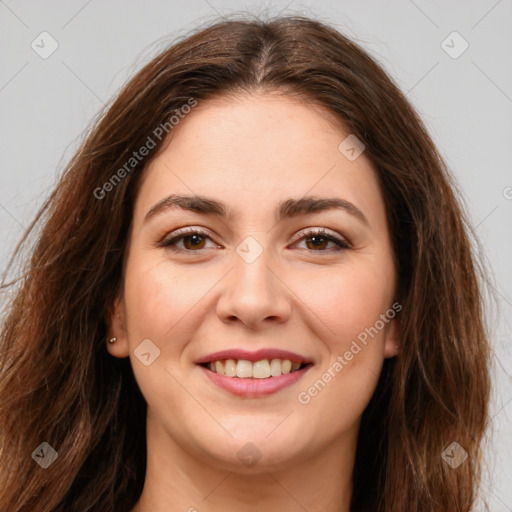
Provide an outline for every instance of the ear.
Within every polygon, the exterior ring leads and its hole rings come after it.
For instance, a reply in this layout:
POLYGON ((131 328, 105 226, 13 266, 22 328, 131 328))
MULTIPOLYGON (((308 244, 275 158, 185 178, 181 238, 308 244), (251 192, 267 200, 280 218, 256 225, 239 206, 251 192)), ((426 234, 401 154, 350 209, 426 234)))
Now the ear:
POLYGON ((397 356, 399 352, 402 343, 400 329, 400 325, 396 317, 391 319, 386 327, 385 336, 384 357, 389 358, 397 356))
POLYGON ((129 356, 129 348, 126 324, 126 315, 122 299, 118 295, 112 305, 108 310, 107 317, 108 331, 106 342, 107 350, 112 356, 122 358, 129 356), (116 342, 110 343, 110 338, 116 338, 116 342))

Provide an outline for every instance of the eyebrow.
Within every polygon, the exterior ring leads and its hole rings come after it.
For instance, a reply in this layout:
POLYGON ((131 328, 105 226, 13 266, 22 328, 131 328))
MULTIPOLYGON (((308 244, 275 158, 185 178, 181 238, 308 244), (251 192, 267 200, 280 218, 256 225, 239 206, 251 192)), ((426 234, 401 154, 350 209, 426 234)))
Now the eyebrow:
MULTIPOLYGON (((335 209, 340 209, 350 214, 363 222, 366 226, 370 225, 368 220, 361 210, 352 203, 346 200, 337 197, 325 198, 310 196, 306 196, 299 199, 290 198, 280 203, 277 209, 277 216, 279 221, 286 219, 323 211, 335 209)), ((164 213, 170 209, 177 208, 190 211, 201 214, 206 214, 217 215, 224 218, 229 218, 231 213, 223 203, 208 197, 195 195, 185 195, 171 194, 154 205, 147 213, 144 219, 144 223, 155 217, 164 213)))

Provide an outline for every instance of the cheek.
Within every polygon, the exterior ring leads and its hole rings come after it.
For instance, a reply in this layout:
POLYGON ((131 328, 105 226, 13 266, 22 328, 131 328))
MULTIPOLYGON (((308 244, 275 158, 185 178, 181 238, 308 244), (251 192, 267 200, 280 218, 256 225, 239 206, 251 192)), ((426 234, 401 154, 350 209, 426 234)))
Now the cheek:
POLYGON ((181 272, 164 261, 160 260, 152 264, 142 258, 132 260, 127 267, 125 286, 125 297, 130 337, 136 339, 141 336, 160 341, 164 345, 166 340, 173 338, 173 329, 179 325, 181 331, 184 324, 182 320, 191 313, 195 306, 211 287, 211 276, 181 272))
POLYGON ((321 367, 315 375, 305 383, 301 403, 310 402, 307 406, 312 415, 318 414, 322 416, 324 425, 330 424, 335 428, 340 428, 340 420, 346 427, 361 415, 376 387, 383 362, 384 339, 388 323, 381 321, 381 315, 385 315, 391 305, 394 291, 394 273, 392 263, 386 264, 386 259, 381 259, 379 264, 374 260, 364 260, 316 275, 307 288, 301 288, 305 297, 304 301, 314 312, 315 324, 319 326, 318 336, 322 341, 321 349, 324 353, 321 367))
POLYGON ((352 264, 348 264, 315 272, 306 280, 303 273, 295 286, 302 291, 299 295, 303 301, 314 314, 313 319, 319 329, 317 333, 332 351, 346 351, 345 347, 362 332, 374 325, 381 315, 385 313, 392 303, 394 288, 394 277, 392 265, 375 264, 370 261, 361 260, 352 264))
POLYGON ((169 264, 163 260, 153 261, 142 253, 128 261, 124 292, 131 363, 135 377, 141 391, 149 405, 157 410, 178 409, 183 405, 183 390, 175 378, 180 370, 180 363, 186 341, 194 332, 193 309, 202 295, 206 293, 208 283, 198 284, 183 273, 170 268, 169 264), (148 339, 158 348, 145 344, 150 354, 150 364, 146 365, 139 360, 137 353, 142 341, 148 339))

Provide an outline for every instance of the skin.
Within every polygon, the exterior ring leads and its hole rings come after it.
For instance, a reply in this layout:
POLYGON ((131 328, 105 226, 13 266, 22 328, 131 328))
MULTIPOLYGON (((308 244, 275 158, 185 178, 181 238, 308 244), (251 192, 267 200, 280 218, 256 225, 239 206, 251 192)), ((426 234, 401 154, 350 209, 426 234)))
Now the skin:
POLYGON ((324 374, 365 328, 372 326, 394 303, 396 273, 384 204, 373 166, 364 154, 350 162, 337 148, 348 134, 326 111, 288 96, 255 93, 232 99, 223 98, 200 103, 172 131, 170 142, 146 168, 135 203, 124 273, 124 289, 111 311, 110 334, 118 340, 106 346, 113 357, 130 357, 134 375, 148 404, 147 429, 148 463, 142 496, 132 512, 195 511, 348 511, 352 489, 352 473, 360 418, 374 391, 384 358, 396 356, 399 343, 397 319, 389 321, 306 406, 296 398, 324 374), (269 396, 257 398, 237 397, 211 383, 194 361, 214 351, 230 348, 253 350, 272 347, 286 349, 309 357, 315 364, 298 382, 269 396), (346 211, 334 209, 276 222, 276 206, 283 200, 306 196, 342 198, 354 204, 367 217, 368 225, 346 211), (229 219, 172 208, 144 223, 144 217, 154 204, 170 194, 201 194, 222 202, 234 213, 229 219), (350 241, 351 247, 335 253, 336 244, 326 241, 317 250, 310 237, 294 237, 305 228, 323 228, 350 241), (185 226, 204 228, 211 238, 177 240, 178 253, 157 243, 185 226), (146 367, 133 353, 143 339, 149 339, 160 349, 160 356, 146 367), (263 252, 249 264, 235 250, 247 236, 255 237, 263 252), (252 468, 242 463, 237 454, 250 441, 262 456, 252 468))

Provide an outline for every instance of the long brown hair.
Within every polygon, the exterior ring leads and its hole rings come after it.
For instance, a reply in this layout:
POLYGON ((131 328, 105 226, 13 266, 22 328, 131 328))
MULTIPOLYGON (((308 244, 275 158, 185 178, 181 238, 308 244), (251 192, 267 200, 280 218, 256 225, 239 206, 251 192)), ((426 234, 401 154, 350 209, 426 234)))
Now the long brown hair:
POLYGON ((265 91, 296 95, 305 101, 324 106, 366 145, 365 154, 376 167, 387 211, 398 268, 397 298, 402 305, 401 328, 403 343, 399 357, 386 361, 375 393, 363 416, 355 462, 352 510, 435 512, 471 510, 480 478, 482 442, 488 413, 489 385, 489 349, 484 321, 478 263, 456 186, 417 113, 383 69, 357 45, 329 26, 311 19, 295 16, 263 21, 250 18, 217 22, 165 49, 131 79, 93 127, 17 248, 15 255, 38 225, 42 227, 21 278, 12 283, 2 282, 3 292, 18 283, 6 305, 0 341, 0 510, 14 512, 86 511, 91 510, 118 512, 133 507, 142 490, 146 464, 145 431, 146 404, 135 381, 128 358, 120 360, 109 355, 105 345, 108 313, 116 295, 122 288, 123 262, 134 203, 143 169, 166 140, 163 136, 146 158, 126 164, 137 149, 186 104, 224 95, 265 91), (56 461, 43 470, 30 455, 45 441, 59 453, 56 461), (468 454, 466 461, 453 469, 441 455, 454 440, 468 454))

